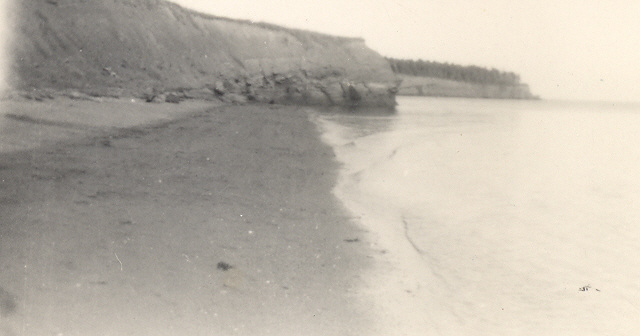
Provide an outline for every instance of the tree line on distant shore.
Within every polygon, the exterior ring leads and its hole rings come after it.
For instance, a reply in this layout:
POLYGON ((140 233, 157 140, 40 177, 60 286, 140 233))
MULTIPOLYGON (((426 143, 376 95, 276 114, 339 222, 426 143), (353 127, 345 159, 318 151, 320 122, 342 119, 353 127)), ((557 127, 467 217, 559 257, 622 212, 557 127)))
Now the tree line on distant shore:
POLYGON ((410 60, 389 58, 385 58, 390 64, 392 69, 395 73, 423 77, 431 77, 482 84, 507 85, 516 85, 520 84, 520 76, 512 72, 503 72, 496 69, 489 69, 477 66, 464 66, 453 64, 419 60, 410 60))

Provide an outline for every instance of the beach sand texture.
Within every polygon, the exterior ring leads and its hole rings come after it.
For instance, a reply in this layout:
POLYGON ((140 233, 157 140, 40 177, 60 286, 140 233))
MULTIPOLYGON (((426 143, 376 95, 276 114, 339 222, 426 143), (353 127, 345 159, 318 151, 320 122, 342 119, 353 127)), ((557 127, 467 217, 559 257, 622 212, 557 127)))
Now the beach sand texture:
POLYGON ((310 121, 309 112, 296 107, 217 106, 205 101, 186 104, 150 104, 115 101, 99 103, 58 98, 43 102, 3 102, 3 151, 0 155, 0 335, 369 335, 367 314, 356 286, 360 271, 368 264, 361 231, 332 194, 338 167, 331 148, 321 142, 317 127, 310 121))

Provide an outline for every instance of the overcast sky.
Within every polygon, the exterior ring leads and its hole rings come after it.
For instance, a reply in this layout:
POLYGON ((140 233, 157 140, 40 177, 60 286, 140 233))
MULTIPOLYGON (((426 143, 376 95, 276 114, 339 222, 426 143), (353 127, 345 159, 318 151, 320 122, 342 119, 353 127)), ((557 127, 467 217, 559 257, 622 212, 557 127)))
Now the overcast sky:
POLYGON ((369 47, 386 56, 429 60, 490 67, 519 73, 523 81, 529 83, 533 92, 545 98, 604 100, 640 100, 640 1, 632 0, 593 1, 589 0, 538 0, 534 1, 498 0, 323 0, 173 0, 183 6, 216 15, 272 23, 338 35, 363 37, 369 47))

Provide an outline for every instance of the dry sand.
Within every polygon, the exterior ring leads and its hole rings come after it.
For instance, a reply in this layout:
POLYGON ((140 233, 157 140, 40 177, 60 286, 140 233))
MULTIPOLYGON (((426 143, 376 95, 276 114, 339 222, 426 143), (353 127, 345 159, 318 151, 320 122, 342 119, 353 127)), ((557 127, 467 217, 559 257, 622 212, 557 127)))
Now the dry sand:
POLYGON ((46 102, 3 102, 4 112, 0 159, 0 335, 369 335, 370 321, 357 290, 360 272, 368 263, 362 233, 332 194, 338 167, 331 148, 321 142, 317 129, 305 111, 295 107, 217 106, 204 102, 161 105, 115 101, 99 103, 58 99, 46 102))

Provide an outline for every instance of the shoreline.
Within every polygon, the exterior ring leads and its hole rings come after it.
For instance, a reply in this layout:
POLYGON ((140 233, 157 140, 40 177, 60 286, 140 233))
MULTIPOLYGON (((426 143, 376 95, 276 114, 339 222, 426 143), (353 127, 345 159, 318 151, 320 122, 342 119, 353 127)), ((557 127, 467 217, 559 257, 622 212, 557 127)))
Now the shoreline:
MULTIPOLYGON (((174 110, 161 118, 136 119, 144 122, 117 129, 106 120, 97 128, 41 123, 29 126, 48 130, 42 136, 55 135, 24 149, 0 152, 1 199, 0 254, 0 332, 10 335, 95 334, 97 330, 109 334, 175 334, 196 335, 213 333, 247 335, 367 335, 371 327, 371 313, 360 290, 362 273, 370 264, 361 241, 365 233, 352 222, 351 216, 332 192, 337 180, 338 164, 332 149, 321 141, 319 131, 304 108, 284 106, 213 106, 208 102, 194 109, 175 112, 181 105, 149 104, 150 108, 174 110)), ((84 126, 96 121, 90 117, 84 126)))
MULTIPOLYGON (((362 289, 372 300, 371 304, 376 315, 373 335, 422 335, 441 332, 435 323, 433 313, 440 309, 434 299, 433 287, 439 283, 438 274, 427 266, 424 253, 413 242, 408 232, 408 223, 404 212, 391 206, 391 202, 366 188, 385 178, 373 179, 368 175, 373 167, 385 161, 397 151, 393 141, 380 141, 382 146, 377 153, 364 152, 362 148, 368 146, 359 143, 371 141, 368 137, 349 127, 329 118, 320 117, 315 121, 323 131, 323 141, 332 146, 337 158, 343 165, 333 193, 354 216, 358 217, 357 225, 367 232, 365 238, 371 254, 372 266, 365 270, 362 289), (363 184, 362 179, 367 179, 368 184, 363 184)), ((378 137, 379 133, 373 133, 373 137, 378 137)))

